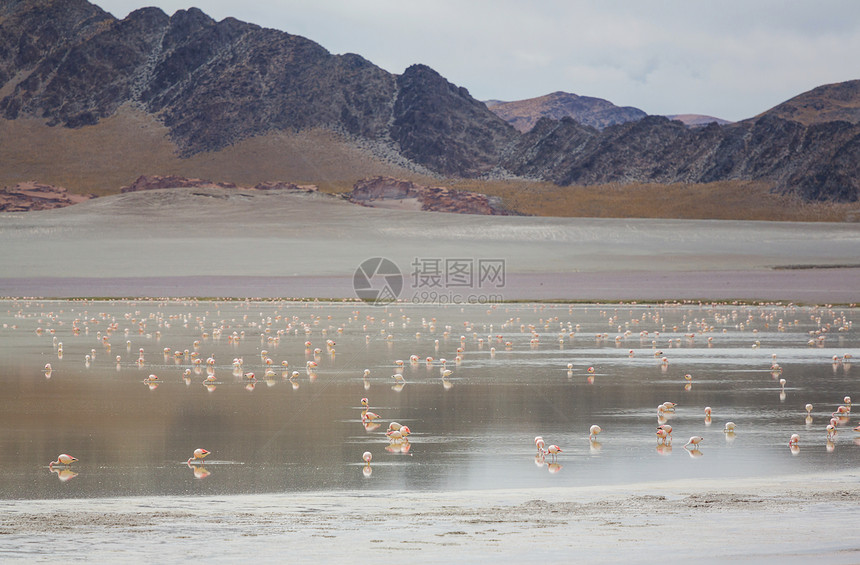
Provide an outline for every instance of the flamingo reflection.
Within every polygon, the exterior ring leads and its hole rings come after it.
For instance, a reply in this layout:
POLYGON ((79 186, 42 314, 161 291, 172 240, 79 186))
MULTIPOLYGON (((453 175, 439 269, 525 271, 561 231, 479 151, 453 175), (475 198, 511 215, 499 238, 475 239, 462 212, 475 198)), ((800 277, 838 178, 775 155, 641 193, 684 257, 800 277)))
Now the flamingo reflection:
POLYGON ((58 479, 62 482, 67 482, 79 474, 68 467, 61 467, 59 468, 50 468, 50 472, 56 474, 58 479))

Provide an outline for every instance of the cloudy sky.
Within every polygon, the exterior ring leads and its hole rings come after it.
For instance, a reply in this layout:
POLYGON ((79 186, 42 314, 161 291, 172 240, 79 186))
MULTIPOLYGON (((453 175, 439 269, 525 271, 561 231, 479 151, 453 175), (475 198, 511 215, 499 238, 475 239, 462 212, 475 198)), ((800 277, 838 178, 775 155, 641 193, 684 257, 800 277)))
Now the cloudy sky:
POLYGON ((333 53, 357 53, 390 72, 399 74, 412 63, 425 63, 479 99, 522 100, 559 90, 608 99, 618 105, 635 106, 651 114, 701 113, 731 120, 745 119, 818 85, 860 78, 860 0, 765 0, 594 0, 422 0, 318 0, 303 2, 284 0, 93 0, 98 5, 120 19, 139 7, 156 5, 169 14, 195 5, 218 21, 228 16, 310 38, 333 53))

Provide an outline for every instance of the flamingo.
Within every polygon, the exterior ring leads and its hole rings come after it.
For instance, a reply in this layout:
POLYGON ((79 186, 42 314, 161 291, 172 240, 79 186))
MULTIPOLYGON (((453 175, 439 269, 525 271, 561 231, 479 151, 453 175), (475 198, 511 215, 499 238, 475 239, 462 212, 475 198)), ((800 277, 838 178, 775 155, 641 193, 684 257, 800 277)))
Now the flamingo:
POLYGON ((656 434, 663 444, 671 445, 672 441, 672 426, 667 424, 663 424, 659 426, 658 425, 656 434))
POLYGON ((735 423, 730 421, 726 423, 724 429, 724 433, 731 434, 735 433, 736 425, 735 423))
POLYGON ((698 449, 699 444, 704 438, 700 436, 692 436, 684 447, 686 448, 691 445, 693 446, 693 449, 698 449))
POLYGON ((799 441, 800 437, 799 434, 792 434, 789 441, 788 445, 791 447, 798 446, 799 441))
POLYGON ((544 439, 540 436, 536 436, 534 440, 535 445, 539 454, 541 454, 544 452, 545 444, 544 439))
POLYGON ((69 466, 73 463, 78 461, 78 459, 70 455, 66 454, 60 454, 57 458, 57 460, 49 463, 49 467, 53 467, 54 465, 58 465, 69 466))
POLYGON ((558 454, 562 452, 562 449, 558 446, 554 444, 551 444, 547 449, 547 451, 552 457, 553 462, 556 458, 558 454))
POLYGON ((368 451, 364 452, 362 457, 366 464, 369 465, 372 459, 372 453, 368 451))
POLYGON ((197 463, 202 463, 206 456, 207 456, 211 453, 207 450, 202 448, 197 448, 193 453, 193 457, 188 459, 187 464, 197 463))
POLYGON ((596 438, 598 434, 602 431, 601 427, 597 425, 592 425, 590 428, 590 433, 589 437, 590 441, 596 441, 596 438))

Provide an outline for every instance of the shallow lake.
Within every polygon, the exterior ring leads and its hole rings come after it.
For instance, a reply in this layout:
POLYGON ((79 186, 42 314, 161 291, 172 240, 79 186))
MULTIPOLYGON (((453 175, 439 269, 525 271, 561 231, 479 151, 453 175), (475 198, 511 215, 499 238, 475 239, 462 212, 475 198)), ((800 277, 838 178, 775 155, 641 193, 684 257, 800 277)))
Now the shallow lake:
POLYGON ((468 489, 597 485, 692 478, 734 478, 843 469, 860 466, 860 436, 855 415, 840 419, 832 441, 825 428, 846 395, 860 399, 853 359, 860 357, 860 338, 852 323, 857 308, 719 304, 503 304, 487 306, 370 305, 358 302, 327 303, 278 301, 5 301, 0 302, 0 472, 0 499, 255 493, 350 489, 435 491, 468 489), (563 449, 557 458, 539 456, 533 440, 538 435, 563 449), (393 420, 412 429, 406 440, 392 441, 384 434, 393 420), (671 446, 657 442, 658 420, 673 427, 671 446), (380 418, 368 425, 362 418, 362 397, 380 418), (79 459, 70 466, 48 466, 62 452, 79 459), (202 462, 187 463, 197 447, 211 452, 202 462), (675 411, 658 415, 658 404, 676 402, 675 411), (698 449, 684 447, 691 435, 703 437, 698 449), (799 433, 799 450, 788 449, 789 437, 799 433), (589 427, 597 423, 603 430, 590 442, 589 427), (723 432, 728 421, 736 423, 734 435, 723 432), (367 450, 373 455, 369 467, 361 458, 367 450))

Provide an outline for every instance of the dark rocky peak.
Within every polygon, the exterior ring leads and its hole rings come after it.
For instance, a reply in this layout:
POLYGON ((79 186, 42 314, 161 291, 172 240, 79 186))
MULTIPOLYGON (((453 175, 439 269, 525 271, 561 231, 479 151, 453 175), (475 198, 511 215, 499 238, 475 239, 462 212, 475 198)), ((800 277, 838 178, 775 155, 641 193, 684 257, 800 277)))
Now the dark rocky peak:
POLYGON ((397 78, 397 98, 394 105, 394 117, 390 136, 399 144, 401 151, 405 156, 444 174, 474 176, 490 171, 498 162, 498 157, 504 148, 519 136, 513 128, 490 111, 483 103, 472 98, 467 89, 452 84, 427 65, 412 65, 397 78))

